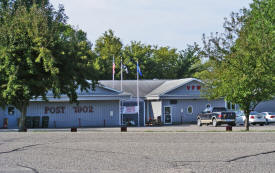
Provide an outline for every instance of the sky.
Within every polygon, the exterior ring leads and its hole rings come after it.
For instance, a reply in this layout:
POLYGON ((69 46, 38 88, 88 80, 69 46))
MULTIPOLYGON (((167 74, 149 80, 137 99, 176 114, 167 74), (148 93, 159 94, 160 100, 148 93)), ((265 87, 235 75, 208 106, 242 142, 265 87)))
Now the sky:
POLYGON ((119 37, 124 45, 128 44, 132 41, 140 41, 141 43, 162 46, 167 46, 181 50, 185 49, 187 45, 196 42, 200 45, 203 33, 208 35, 212 32, 223 32, 223 27, 222 27, 225 17, 229 17, 231 12, 238 12, 238 10, 244 7, 248 7, 252 0, 50 0, 56 9, 59 4, 63 4, 65 8, 65 13, 69 18, 68 23, 86 32, 89 40, 94 44, 97 39, 108 29, 112 29, 117 37, 119 37))

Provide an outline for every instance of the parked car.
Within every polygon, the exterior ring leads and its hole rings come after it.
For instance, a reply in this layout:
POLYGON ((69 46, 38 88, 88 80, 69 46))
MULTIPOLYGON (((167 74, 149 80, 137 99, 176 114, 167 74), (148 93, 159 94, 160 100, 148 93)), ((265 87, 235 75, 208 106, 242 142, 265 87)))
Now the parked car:
POLYGON ((264 115, 266 120, 266 124, 273 123, 275 123, 275 112, 262 112, 264 115))
POLYGON ((235 124, 237 125, 244 125, 244 118, 243 120, 244 112, 242 111, 237 111, 235 112, 236 114, 235 124))
POLYGON ((228 124, 232 126, 235 126, 235 120, 236 116, 235 112, 231 112, 226 110, 226 108, 222 107, 209 107, 211 108, 206 108, 203 112, 199 113, 197 117, 197 125, 200 126, 203 124, 211 124, 216 127, 217 126, 221 124, 228 124))
MULTIPOLYGON (((266 122, 265 115, 263 113, 259 113, 254 111, 252 112, 250 112, 249 119, 249 123, 253 125, 260 124, 262 127, 266 122)), ((247 117, 243 116, 243 120, 245 123, 246 118, 247 117)))

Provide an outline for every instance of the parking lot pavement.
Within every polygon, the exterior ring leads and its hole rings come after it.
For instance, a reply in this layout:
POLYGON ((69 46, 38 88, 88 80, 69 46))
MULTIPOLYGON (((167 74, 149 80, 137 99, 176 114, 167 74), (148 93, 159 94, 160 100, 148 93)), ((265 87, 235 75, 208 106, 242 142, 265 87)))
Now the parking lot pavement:
MULTIPOLYGON (((249 133, 227 133, 211 131, 208 132, 196 130, 210 129, 215 128, 208 126, 198 127, 194 125, 178 126, 150 127, 148 131, 147 128, 129 128, 127 133, 120 132, 118 128, 90 128, 80 129, 75 133, 69 132, 69 129, 56 129, 45 131, 33 130, 26 133, 12 132, 0 132, 0 173, 53 173, 58 172, 62 173, 91 172, 108 173, 114 172, 149 173, 154 172, 158 173, 195 172, 259 172, 263 173, 268 172, 273 172, 275 169, 275 136, 273 132, 249 133), (186 132, 178 130, 183 128, 186 130, 194 130, 186 132)), ((265 128, 257 126, 255 128, 265 128)), ((265 126, 271 128, 275 126, 265 126)), ((223 129, 226 127, 217 127, 223 129)))

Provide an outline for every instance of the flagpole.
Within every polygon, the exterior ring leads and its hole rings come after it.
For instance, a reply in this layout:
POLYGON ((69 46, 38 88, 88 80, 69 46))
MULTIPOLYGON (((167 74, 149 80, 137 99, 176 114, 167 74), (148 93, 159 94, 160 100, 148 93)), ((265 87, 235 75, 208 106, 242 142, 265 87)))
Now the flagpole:
POLYGON ((123 83, 122 85, 123 79, 123 72, 122 61, 122 57, 121 60, 121 92, 123 89, 123 83))
POLYGON ((114 69, 115 71, 114 66, 114 62, 115 64, 114 59, 114 54, 113 57, 113 62, 112 67, 113 71, 112 78, 113 84, 112 82, 113 85, 113 89, 114 87, 114 69))
POLYGON ((138 60, 137 62, 137 99, 138 113, 138 126, 140 126, 139 119, 139 87, 138 82, 139 78, 138 67, 139 69, 138 60))

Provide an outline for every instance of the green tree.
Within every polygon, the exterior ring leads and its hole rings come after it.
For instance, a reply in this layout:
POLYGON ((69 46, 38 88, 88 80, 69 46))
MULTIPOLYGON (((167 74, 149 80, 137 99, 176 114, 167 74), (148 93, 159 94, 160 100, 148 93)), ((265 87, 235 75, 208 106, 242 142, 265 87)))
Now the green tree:
POLYGON ((112 66, 113 58, 115 59, 116 69, 120 69, 119 68, 119 67, 121 55, 122 44, 119 38, 115 36, 113 31, 111 30, 107 30, 109 31, 104 32, 103 36, 96 40, 95 48, 94 49, 97 56, 96 63, 96 67, 100 72, 100 78, 103 79, 112 79, 112 66))
POLYGON ((176 49, 171 48, 167 47, 161 47, 142 44, 141 42, 132 41, 130 45, 125 46, 122 51, 123 62, 127 65, 128 69, 130 69, 130 73, 128 75, 127 73, 127 78, 134 79, 136 78, 136 65, 137 61, 139 61, 139 65, 143 74, 142 78, 145 79, 155 79, 153 78, 162 79, 173 79, 177 77, 177 62, 179 55, 176 49))
POLYGON ((86 40, 86 35, 83 31, 74 29, 70 26, 66 24, 66 17, 64 13, 64 8, 60 7, 58 11, 54 11, 48 1, 40 1, 45 3, 41 5, 34 3, 30 6, 26 6, 24 1, 0 1, 1 16, 0 25, 0 95, 1 105, 14 105, 21 113, 19 130, 25 129, 25 119, 28 105, 30 100, 41 96, 44 100, 48 100, 46 96, 50 90, 54 97, 58 97, 62 94, 67 94, 71 102, 77 101, 76 89, 79 87, 85 90, 89 85, 86 79, 92 79, 96 71, 94 69, 91 48, 91 44, 86 40), (4 2, 8 2, 9 6, 7 9, 4 2))
POLYGON ((123 79, 136 79, 136 64, 138 60, 140 67, 143 74, 142 78, 145 79, 173 79, 178 78, 191 77, 197 72, 202 70, 204 66, 200 60, 199 48, 197 44, 190 46, 185 50, 178 52, 177 49, 168 47, 169 46, 163 47, 148 45, 135 41, 131 41, 129 45, 123 46, 119 38, 115 36, 113 30, 107 30, 98 40, 97 38, 94 50, 96 58, 96 69, 100 72, 99 79, 103 79, 105 80, 112 79, 112 65, 113 57, 115 60, 116 68, 115 79, 120 79, 120 72, 121 74, 120 63, 122 59, 123 64, 127 66, 129 73, 124 75, 123 79))
POLYGON ((147 78, 148 80, 148 75, 150 70, 145 70, 148 69, 152 69, 152 66, 150 66, 150 61, 152 54, 153 51, 151 46, 149 45, 142 44, 141 42, 131 41, 130 45, 126 45, 123 49, 122 51, 123 63, 127 66, 129 73, 130 74, 125 75, 125 79, 136 79, 137 75, 136 70, 137 66, 136 68, 137 61, 139 61, 139 65, 143 74, 143 77, 141 78, 147 78))
POLYGON ((160 79, 175 79, 177 74, 176 73, 177 67, 176 67, 179 54, 177 53, 177 49, 173 48, 165 47, 159 47, 155 46, 153 50, 153 53, 151 58, 150 59, 150 67, 152 68, 148 68, 146 69, 151 69, 146 73, 148 73, 147 78, 151 79, 155 78, 160 79))
POLYGON ((240 13, 233 13, 231 16, 231 20, 226 20, 224 27, 226 32, 222 35, 212 36, 209 40, 205 39, 204 53, 210 59, 207 63, 208 67, 206 71, 201 72, 198 76, 205 82, 206 88, 205 94, 212 98, 223 97, 228 101, 239 105, 244 112, 246 117, 246 123, 245 121, 246 130, 249 130, 249 113, 255 108, 259 102, 270 99, 275 95, 275 40, 275 17, 274 13, 275 9, 275 5, 273 0, 254 0, 249 10, 245 9, 241 10, 240 13))
POLYGON ((199 72, 203 70, 205 66, 202 63, 200 51, 201 51, 198 45, 196 43, 193 45, 187 45, 187 47, 186 49, 179 52, 179 56, 178 57, 176 66, 177 72, 176 71, 177 77, 178 78, 183 78, 194 77, 195 73, 199 72))

